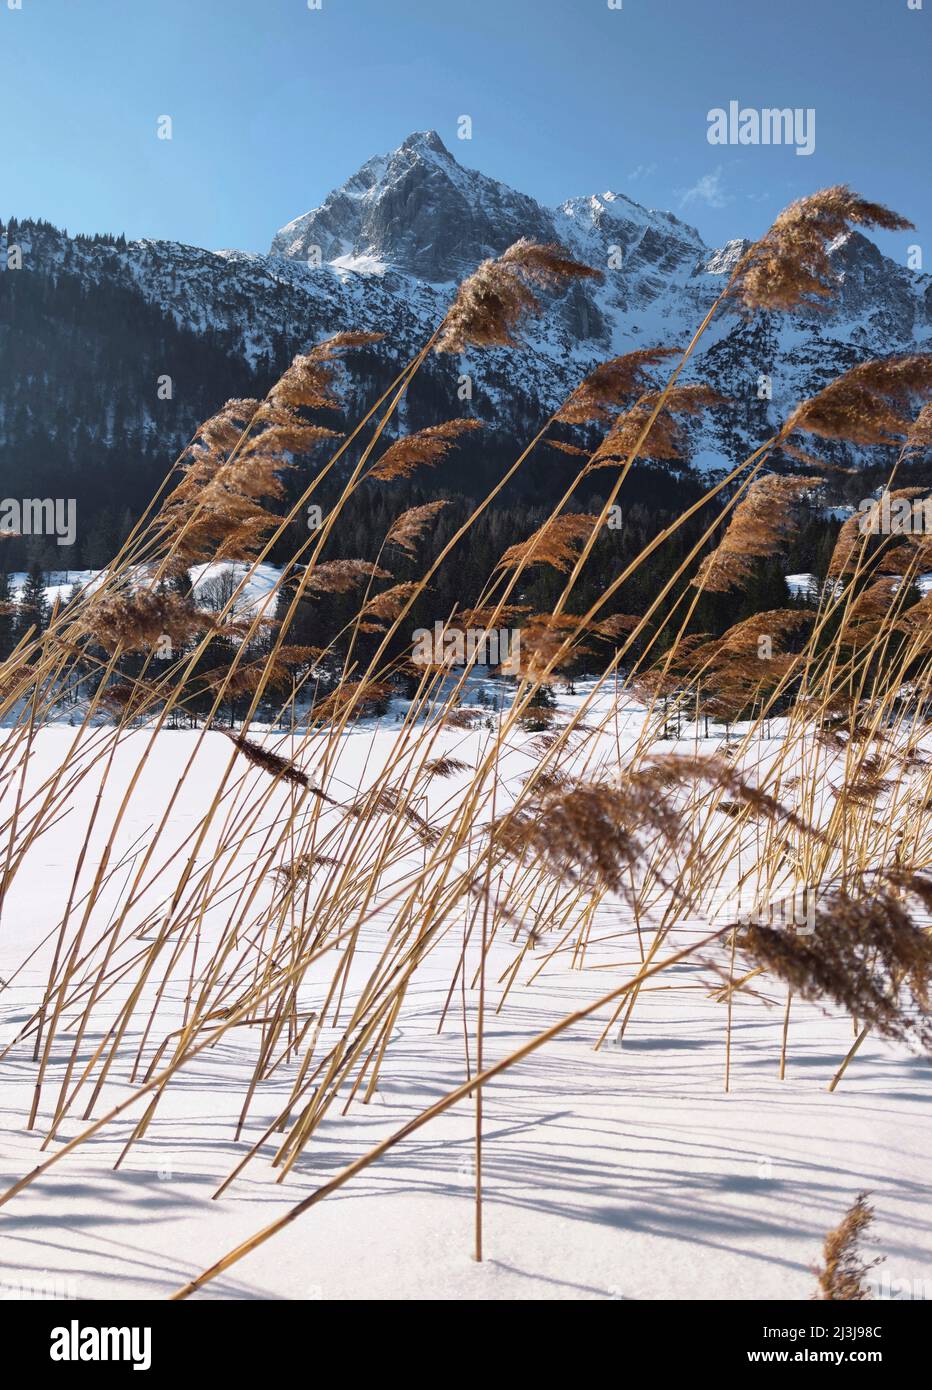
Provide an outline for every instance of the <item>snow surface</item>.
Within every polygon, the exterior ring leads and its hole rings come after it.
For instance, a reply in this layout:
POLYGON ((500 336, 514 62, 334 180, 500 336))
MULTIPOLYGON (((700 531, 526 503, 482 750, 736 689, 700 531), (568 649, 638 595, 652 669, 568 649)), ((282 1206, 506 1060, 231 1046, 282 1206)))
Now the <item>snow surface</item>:
MULTIPOLYGON (((235 613, 259 606, 274 589, 281 573, 280 568, 267 563, 261 563, 254 567, 240 562, 215 562, 192 567, 189 574, 195 599, 204 603, 219 594, 226 598, 226 589, 231 594, 240 584, 247 572, 251 570, 250 576, 234 606, 235 613)), ((105 571, 90 569, 48 571, 44 597, 51 607, 57 598, 63 604, 78 590, 96 587, 105 571)), ((11 571, 9 577, 13 599, 18 601, 29 575, 22 571, 11 571)))
POLYGON ((275 589, 281 574, 281 568, 264 562, 254 566, 239 562, 214 562, 193 567, 189 572, 193 593, 196 601, 206 604, 206 600, 219 596, 223 604, 241 584, 248 573, 249 577, 236 599, 233 612, 239 612, 261 606, 275 589))
MULTIPOLYGON (((796 597, 803 597, 816 602, 819 596, 819 583, 817 577, 811 573, 798 573, 784 576, 791 596, 796 597)), ((916 577, 915 584, 921 595, 925 596, 932 591, 932 574, 926 573, 916 577)))
MULTIPOLYGON (((47 575, 47 583, 45 587, 45 597, 50 607, 57 599, 63 605, 74 592, 94 583, 101 571, 89 569, 73 569, 71 570, 52 570, 47 575)), ((15 600, 19 598, 28 578, 28 572, 10 571, 9 578, 12 595, 15 600)))
POLYGON ((819 586, 817 577, 811 573, 786 574, 785 581, 788 589, 792 597, 803 597, 814 601, 818 599, 819 586))
MULTIPOLYGON (((606 1017, 588 1018, 484 1089, 485 1261, 471 1259, 473 1108, 465 1101, 410 1137, 202 1291, 205 1298, 454 1299, 808 1298, 824 1234, 862 1189, 873 1193, 877 1254, 885 1255, 884 1276, 932 1290, 928 1155, 932 1140, 930 1061, 870 1038, 835 1094, 825 1088, 852 1040, 851 1020, 794 1005, 787 1079, 777 1079, 783 1002, 776 991, 735 1004, 732 1091, 723 1093, 725 1009, 709 997, 707 977, 689 961, 644 993, 623 1045, 592 1050, 606 1017)), ((0 1210, 0 1285, 8 1295, 50 1279, 71 1298, 164 1297, 464 1079, 462 1014, 436 1027, 462 941, 455 931, 420 966, 389 1047, 377 1095, 342 1118, 335 1107, 282 1186, 264 1161, 253 1162, 217 1202, 210 1194, 276 1112, 291 1073, 259 1092, 243 1141, 232 1137, 255 1047, 236 1030, 188 1065, 170 1086, 151 1127, 117 1172, 112 1167, 138 1113, 132 1109, 0 1210)), ((86 777, 66 814, 36 842, 4 905, 0 940, 0 1042, 9 1041, 37 1004, 53 932, 70 882, 76 836, 82 836, 97 787, 86 777)), ((500 985, 491 983, 484 1054, 489 1062, 631 975, 638 962, 629 914, 620 903, 605 903, 593 925, 585 970, 572 969, 570 951, 558 952, 530 985, 526 968, 499 1014, 500 985)), ((156 740, 114 847, 114 860, 139 854, 196 745, 197 733, 165 731, 156 740)), ((35 1077, 30 1048, 21 1045, 6 1058, 0 1108, 0 1174, 7 1182, 39 1162, 41 1134, 24 1129, 35 1077)), ((207 734, 174 808, 166 854, 198 825, 205 795, 233 754, 227 738, 207 734)), ((344 736, 330 788, 337 796, 368 781, 397 734, 372 720, 344 736)), ((154 736, 141 730, 124 738, 104 790, 99 825, 107 827, 134 765, 154 736)), ((56 768, 75 732, 53 727, 37 734, 28 785, 56 768)), ((436 749, 474 764, 488 732, 445 730, 436 749)), ((533 759, 518 739, 501 763, 503 789, 524 776, 533 759)), ((374 921, 361 942, 360 969, 368 971, 384 941, 384 928, 374 921)), ((617 757, 637 735, 644 715, 634 707, 621 716, 617 757)), ((512 943, 496 941, 487 976, 494 983, 515 958, 512 943)), ((105 1087, 94 1115, 130 1093, 122 1073, 105 1087)), ((707 927, 699 921, 677 928, 679 946, 707 927)), ((170 1006, 180 1021, 185 987, 172 984, 170 1006)), ((534 969, 557 943, 546 938, 530 957, 534 969)), ((467 779, 462 774, 437 790, 438 804, 467 779)), ((777 738, 762 741, 762 756, 779 752, 777 738)), ((92 837, 91 872, 104 845, 92 837)), ((470 1000, 467 1021, 474 1041, 476 1011, 470 1000)), ((317 1002, 313 980, 305 987, 308 1007, 317 1002)), ((45 1117, 58 1086, 51 1085, 42 1105, 45 1117)), ((61 1137, 83 1127, 73 1115, 61 1137)), ((263 775, 238 762, 247 780, 263 775)))

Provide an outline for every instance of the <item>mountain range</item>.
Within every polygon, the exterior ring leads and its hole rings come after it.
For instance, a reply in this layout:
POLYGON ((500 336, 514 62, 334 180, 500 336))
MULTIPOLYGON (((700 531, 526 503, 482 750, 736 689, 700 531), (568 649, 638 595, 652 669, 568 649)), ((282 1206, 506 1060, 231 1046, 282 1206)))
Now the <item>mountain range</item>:
MULTIPOLYGON (((385 332, 384 344, 364 355, 352 388, 360 399, 421 345, 439 323, 461 277, 520 237, 560 242, 577 258, 603 271, 602 283, 586 281, 546 300, 544 314, 527 327, 525 348, 432 358, 401 422, 415 426, 465 411, 457 389, 463 373, 472 379, 471 409, 512 441, 523 439, 594 363, 633 347, 685 344, 747 244, 740 239, 709 248, 694 227, 668 212, 647 209, 616 191, 571 198, 554 209, 461 164, 433 131, 412 134, 393 152, 375 157, 317 206, 274 233, 268 254, 204 250, 169 241, 72 236, 41 221, 17 219, 5 228, 4 243, 19 245, 23 269, 0 275, 0 350, 7 367, 0 382, 0 490, 21 493, 73 488, 92 494, 102 456, 108 478, 124 476, 141 455, 139 494, 127 487, 131 511, 144 503, 147 488, 201 419, 229 395, 265 388, 291 355, 335 331, 353 328, 385 332), (170 375, 171 397, 162 400, 155 383, 170 375)), ((849 233, 829 248, 837 286, 827 310, 747 318, 731 308, 717 316, 690 368, 690 376, 710 382, 735 404, 714 412, 694 441, 691 465, 702 470, 725 468, 745 445, 755 446, 795 403, 858 360, 927 346, 932 332, 932 277, 900 266, 859 233, 849 233), (761 376, 771 382, 772 399, 758 389, 761 376)), ((484 481, 463 450, 460 485, 484 481)))

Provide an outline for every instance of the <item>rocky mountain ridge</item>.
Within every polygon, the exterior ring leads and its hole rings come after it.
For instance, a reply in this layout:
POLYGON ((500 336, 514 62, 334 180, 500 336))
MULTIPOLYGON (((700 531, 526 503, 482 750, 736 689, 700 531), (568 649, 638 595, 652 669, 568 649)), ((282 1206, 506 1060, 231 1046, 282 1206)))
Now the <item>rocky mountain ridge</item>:
MULTIPOLYGON (((513 438, 523 438, 597 361, 633 347, 684 344, 722 287, 745 243, 737 239, 719 248, 706 247, 697 230, 670 213, 646 209, 619 192, 575 197, 552 209, 456 161, 435 132, 413 134, 395 151, 372 159, 321 204, 276 232, 268 256, 231 250, 212 252, 167 241, 72 237, 44 223, 19 222, 7 228, 7 240, 20 246, 23 270, 0 275, 0 343, 4 332, 3 284, 14 274, 35 274, 76 283, 86 300, 116 287, 160 313, 184 333, 220 345, 260 378, 328 333, 351 328, 385 332, 379 351, 387 366, 412 354, 439 324, 461 277, 521 236, 562 242, 573 255, 604 272, 601 284, 587 282, 548 299, 542 317, 528 326, 526 348, 432 358, 427 372, 437 399, 462 415, 461 380, 471 378, 471 409, 513 438)), ((717 317, 688 372, 715 385, 735 406, 715 412, 694 442, 692 464, 703 469, 726 468, 744 446, 757 444, 797 401, 858 360, 926 347, 932 337, 932 278, 897 265, 865 237, 851 233, 830 248, 838 285, 827 311, 745 318, 730 308, 717 317), (760 391, 761 377, 771 382, 772 399, 760 391)), ((0 450, 17 448, 10 375, 0 388, 0 450)), ((153 383, 140 381, 140 429, 160 429, 159 412, 146 405, 153 383)), ((178 425, 179 437, 196 421, 178 425)))

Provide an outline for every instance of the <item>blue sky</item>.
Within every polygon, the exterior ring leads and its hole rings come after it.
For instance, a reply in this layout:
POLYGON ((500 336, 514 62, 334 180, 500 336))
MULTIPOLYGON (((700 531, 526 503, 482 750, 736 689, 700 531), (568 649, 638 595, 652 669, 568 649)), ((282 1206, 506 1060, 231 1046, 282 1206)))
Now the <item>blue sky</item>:
POLYGON ((879 239, 897 257, 931 225, 932 0, 916 11, 904 0, 630 0, 614 11, 607 0, 323 0, 319 11, 302 0, 22 0, 20 11, 0 0, 0 90, 2 94, 1 215, 42 216, 73 231, 109 231, 264 251, 278 226, 316 205, 369 156, 396 147, 410 131, 435 127, 458 159, 551 204, 573 195, 613 189, 686 218, 712 243, 761 232, 788 200, 828 183, 843 182, 913 218, 919 236, 879 239), (816 149, 808 158, 785 146, 708 144, 707 111, 733 100, 744 106, 815 108, 816 149), (172 116, 173 140, 156 139, 157 118, 172 116), (472 117, 473 139, 457 140, 457 117, 472 117))

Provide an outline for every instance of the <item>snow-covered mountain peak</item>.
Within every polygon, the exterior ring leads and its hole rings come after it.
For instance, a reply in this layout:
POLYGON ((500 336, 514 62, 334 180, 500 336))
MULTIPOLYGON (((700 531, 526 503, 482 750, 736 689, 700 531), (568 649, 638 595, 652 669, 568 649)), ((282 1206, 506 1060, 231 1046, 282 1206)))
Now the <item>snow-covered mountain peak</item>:
POLYGON ((319 206, 288 223, 274 237, 270 254, 317 265, 329 264, 339 273, 393 270, 433 284, 453 284, 486 257, 498 254, 519 237, 561 241, 581 259, 601 268, 621 256, 635 268, 649 266, 665 274, 688 265, 689 270, 710 253, 697 230, 668 211, 645 208, 623 193, 612 191, 570 198, 555 209, 547 209, 532 198, 459 162, 435 130, 413 132, 394 150, 370 159, 319 206))
POLYGON ((453 158, 436 129, 411 133, 402 143, 398 150, 409 150, 420 154, 427 152, 443 156, 449 159, 453 158))
POLYGON ((369 263, 375 262, 432 283, 445 283, 463 276, 486 256, 496 255, 521 236, 547 240, 555 236, 551 216, 532 199, 475 170, 465 168, 454 158, 435 131, 412 133, 396 150, 368 161, 343 185, 331 193, 321 206, 286 224, 272 240, 271 255, 314 262, 369 263))
POLYGON ((657 228, 693 244, 698 249, 704 249, 705 245, 697 229, 686 223, 668 211, 646 208, 624 193, 608 190, 603 193, 571 198, 562 203, 555 211, 558 218, 562 216, 579 221, 589 220, 595 225, 608 222, 621 224, 639 229, 657 228))
POLYGON ((700 262, 697 269, 708 274, 723 275, 731 272, 748 249, 752 243, 748 240, 743 238, 737 238, 728 241, 722 246, 708 253, 700 262))

